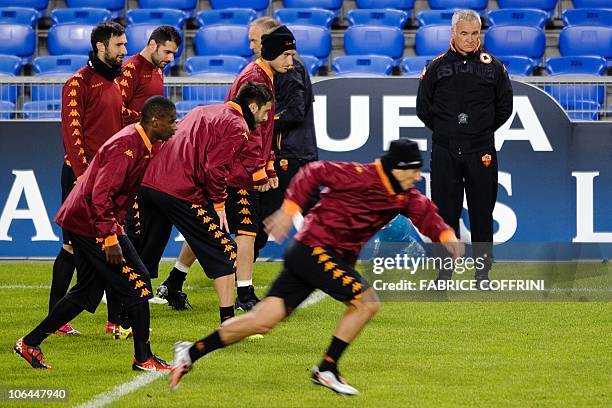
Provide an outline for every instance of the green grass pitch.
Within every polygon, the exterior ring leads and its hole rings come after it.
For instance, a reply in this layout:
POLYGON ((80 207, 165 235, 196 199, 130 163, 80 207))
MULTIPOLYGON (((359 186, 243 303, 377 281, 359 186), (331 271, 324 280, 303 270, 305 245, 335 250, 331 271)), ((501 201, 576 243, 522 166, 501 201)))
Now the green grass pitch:
MULTIPOLYGON (((362 393, 357 397, 347 398, 311 384, 309 369, 319 361, 330 340, 336 322, 344 306, 326 297, 312 306, 299 310, 262 340, 242 343, 214 353, 200 360, 184 379, 178 392, 168 392, 165 376, 111 403, 116 407, 329 407, 480 406, 484 407, 569 406, 612 406, 612 304, 604 302, 384 302, 379 313, 344 355, 339 366, 345 378, 362 393)), ((107 308, 102 304, 94 315, 83 313, 72 322, 83 334, 77 337, 51 336, 42 346, 46 359, 54 368, 50 370, 34 370, 11 351, 14 343, 46 315, 51 272, 51 263, 0 263, 0 345, 0 388, 66 388, 69 392, 68 403, 14 402, 0 401, 0 407, 76 406, 141 375, 131 371, 132 342, 114 340, 103 332, 107 308)), ((164 305, 151 305, 152 348, 161 358, 172 360, 172 344, 178 340, 197 340, 218 325, 216 294, 198 266, 189 274, 186 291, 195 310, 177 313, 164 305)), ((278 263, 256 264, 255 278, 260 296, 279 271, 278 263)), ((164 278, 171 265, 161 267, 164 278)), ((154 289, 161 280, 153 281, 154 289)))

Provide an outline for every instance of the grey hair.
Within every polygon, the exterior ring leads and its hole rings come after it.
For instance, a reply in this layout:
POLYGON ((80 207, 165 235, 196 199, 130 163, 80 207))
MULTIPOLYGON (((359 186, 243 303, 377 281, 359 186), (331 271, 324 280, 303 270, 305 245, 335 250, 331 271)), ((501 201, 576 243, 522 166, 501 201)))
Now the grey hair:
POLYGON ((481 24, 481 20, 479 14, 473 10, 469 9, 463 9, 455 11, 452 17, 452 28, 453 32, 455 32, 457 25, 459 21, 474 21, 478 22, 480 28, 481 24))
POLYGON ((274 18, 269 16, 264 16, 254 20, 249 24, 252 26, 260 26, 262 30, 265 33, 272 31, 278 27, 282 25, 281 24, 280 22, 274 18))

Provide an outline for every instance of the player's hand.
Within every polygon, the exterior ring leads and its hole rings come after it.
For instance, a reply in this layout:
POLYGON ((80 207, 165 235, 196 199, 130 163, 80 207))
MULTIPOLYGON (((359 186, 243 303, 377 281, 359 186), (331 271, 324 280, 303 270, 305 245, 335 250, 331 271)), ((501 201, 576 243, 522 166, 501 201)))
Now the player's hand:
POLYGON ((269 179, 269 182, 271 189, 275 189, 278 188, 279 184, 279 180, 278 177, 274 177, 269 179))
POLYGON ((113 265, 117 265, 121 264, 125 262, 120 245, 116 244, 112 246, 105 246, 106 261, 113 265))
POLYGON ((261 185, 255 186, 255 190, 259 192, 267 192, 270 188, 270 184, 269 179, 266 183, 261 185))
POLYGON ((224 209, 222 210, 215 210, 219 218, 219 222, 220 228, 224 230, 229 233, 230 233, 229 225, 227 219, 226 211, 224 209))
POLYGON ((279 209, 271 215, 264 220, 265 231, 273 238, 275 242, 279 244, 283 242, 287 235, 289 230, 293 224, 292 222, 293 216, 287 213, 281 209, 279 209))
POLYGON ((455 238, 455 239, 445 242, 442 244, 445 248, 451 255, 454 258, 459 258, 464 256, 465 252, 465 247, 464 243, 460 241, 455 238))

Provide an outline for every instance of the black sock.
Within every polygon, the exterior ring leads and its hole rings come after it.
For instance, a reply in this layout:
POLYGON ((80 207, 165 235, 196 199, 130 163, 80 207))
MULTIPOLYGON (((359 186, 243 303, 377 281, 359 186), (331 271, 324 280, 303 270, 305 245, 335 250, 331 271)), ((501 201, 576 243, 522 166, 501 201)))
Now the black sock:
POLYGON ((107 306, 107 320, 113 324, 120 324, 121 322, 122 303, 120 298, 111 290, 107 288, 106 292, 107 306))
POLYGON ((34 329, 30 333, 24 337, 24 342, 30 346, 37 346, 49 336, 62 326, 73 319, 85 309, 63 298, 54 306, 54 307, 47 317, 34 329))
POLYGON ((187 273, 185 273, 179 270, 175 267, 171 270, 171 271, 166 282, 173 289, 177 290, 182 291, 183 284, 186 279, 187 273))
POLYGON ((221 323, 235 316, 234 310, 234 306, 229 306, 227 307, 219 307, 220 317, 220 319, 221 323))
POLYGON ((193 363, 205 355, 224 346, 220 338, 218 330, 208 336, 198 341, 189 349, 189 353, 192 363, 193 363))
POLYGON ((331 371, 335 373, 338 373, 337 364, 339 359, 349 343, 343 341, 334 336, 330 345, 319 367, 319 371, 331 371))
POLYGON ((49 302, 49 313, 50 313, 59 300, 67 293, 74 273, 75 266, 74 255, 62 248, 61 249, 53 264, 53 270, 49 302))
POLYGON ((149 341, 150 311, 148 301, 145 301, 137 304, 127 309, 127 313, 129 316, 133 332, 134 352, 135 357, 138 362, 143 362, 152 356, 149 341))
POLYGON ((241 287, 237 287, 237 294, 240 301, 245 301, 249 300, 252 286, 243 286, 241 287))

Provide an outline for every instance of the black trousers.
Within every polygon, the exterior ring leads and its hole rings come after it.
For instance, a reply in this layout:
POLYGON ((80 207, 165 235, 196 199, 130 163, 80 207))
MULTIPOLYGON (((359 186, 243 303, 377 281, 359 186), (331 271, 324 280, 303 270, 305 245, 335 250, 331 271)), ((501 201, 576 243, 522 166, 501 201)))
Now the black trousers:
POLYGON ((452 227, 459 237, 459 221, 463 207, 464 191, 466 196, 470 223, 471 239, 473 246, 473 256, 485 258, 485 268, 477 273, 486 273, 490 269, 492 260, 493 222, 493 210, 497 199, 498 183, 498 164, 496 152, 494 146, 466 153, 456 148, 452 149, 435 144, 432 148, 431 161, 431 193, 433 202, 437 205, 440 215, 448 225, 452 227))

